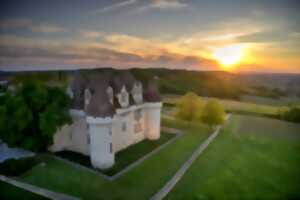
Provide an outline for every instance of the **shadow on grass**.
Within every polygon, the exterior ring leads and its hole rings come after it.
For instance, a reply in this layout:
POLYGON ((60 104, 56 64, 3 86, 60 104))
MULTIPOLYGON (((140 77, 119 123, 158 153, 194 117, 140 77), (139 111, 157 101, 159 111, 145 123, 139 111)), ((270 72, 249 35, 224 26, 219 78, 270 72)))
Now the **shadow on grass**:
POLYGON ((13 185, 0 181, 0 199, 4 199, 2 200, 9 199, 18 199, 35 200, 48 200, 48 198, 33 193, 17 187, 13 185))

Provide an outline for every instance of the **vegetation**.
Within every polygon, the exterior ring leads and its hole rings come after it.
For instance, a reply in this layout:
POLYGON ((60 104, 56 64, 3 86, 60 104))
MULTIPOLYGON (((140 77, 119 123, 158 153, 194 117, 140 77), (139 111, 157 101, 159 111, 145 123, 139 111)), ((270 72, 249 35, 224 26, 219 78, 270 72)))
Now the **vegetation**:
POLYGON ((17 176, 21 175, 32 168, 33 166, 37 165, 40 161, 41 160, 37 157, 28 157, 24 158, 16 159, 11 159, 7 160, 2 163, 0 163, 0 174, 8 176, 17 176))
POLYGON ((170 71, 162 72, 164 73, 152 72, 157 74, 160 78, 158 82, 159 90, 160 88, 161 93, 166 94, 179 94, 184 95, 188 90, 202 96, 209 96, 227 98, 234 99, 238 99, 243 92, 242 84, 238 84, 234 81, 235 77, 233 74, 224 72, 200 72, 180 70, 175 70, 170 73, 170 71))
POLYGON ((68 111, 69 110, 70 100, 63 89, 56 87, 48 87, 40 81, 26 81, 19 85, 19 86, 14 94, 6 94, 4 98, 4 102, 0 107, 0 137, 4 142, 13 147, 15 146, 34 151, 41 151, 46 149, 53 141, 53 136, 58 128, 71 121, 68 111))
POLYGON ((164 148, 156 154, 152 156, 130 171, 112 182, 107 181, 100 176, 96 176, 94 173, 73 167, 73 166, 65 163, 58 160, 52 159, 47 160, 45 166, 38 165, 18 179, 29 183, 35 185, 56 191, 72 195, 84 199, 148 199, 162 187, 176 172, 179 168, 190 156, 197 146, 205 140, 210 132, 210 128, 199 123, 192 124, 192 125, 180 120, 169 120, 163 119, 162 123, 164 126, 168 126, 182 128, 185 134, 180 138, 164 148), (194 134, 199 132, 203 134, 194 134))
MULTIPOLYGON (((266 97, 277 98, 288 95, 286 92, 279 89, 278 85, 268 85, 259 84, 262 82, 260 77, 255 75, 240 74, 238 75, 227 72, 215 71, 208 72, 179 70, 174 70, 158 68, 159 69, 130 69, 130 71, 144 83, 151 78, 155 76, 159 77, 158 86, 162 94, 175 94, 182 95, 189 91, 191 91, 201 96, 216 97, 220 98, 233 99, 237 100, 243 95, 252 95, 266 97), (260 80, 258 84, 254 84, 256 80, 260 80)), ((53 71, 49 72, 31 72, 13 73, 6 75, 12 77, 11 79, 13 83, 23 82, 25 80, 38 80, 46 82, 65 83, 73 76, 75 71, 53 71)), ((104 69, 80 70, 84 75, 107 72, 115 72, 116 70, 109 68, 104 69)))
POLYGON ((167 197, 166 199, 250 199, 299 199, 300 195, 300 182, 299 165, 300 161, 299 148, 300 148, 299 125, 273 119, 238 115, 234 115, 223 131, 209 147, 195 162, 167 197))
POLYGON ((201 120, 203 105, 204 104, 197 95, 191 92, 189 92, 180 98, 176 105, 176 111, 175 115, 180 119, 188 121, 197 121, 201 120))
POLYGON ((226 114, 222 105, 216 100, 209 100, 206 104, 203 110, 203 113, 201 118, 203 122, 207 123, 208 125, 212 126, 216 125, 221 124, 225 121, 225 118, 226 114))
POLYGON ((33 81, 45 82, 45 83, 49 82, 53 82, 53 81, 57 82, 61 82, 65 83, 67 81, 68 77, 67 73, 63 71, 41 71, 39 72, 16 72, 13 77, 12 80, 12 82, 16 84, 30 81, 35 80, 33 81))
POLYGON ((176 109, 175 116, 180 119, 188 121, 194 121, 203 122, 211 126, 224 123, 225 118, 225 114, 226 116, 223 106, 216 100, 209 100, 204 106, 204 102, 195 94, 190 92, 180 98, 176 105, 176 109))
MULTIPOLYGON (((114 175, 128 166, 142 157, 146 155, 175 136, 174 134, 170 134, 162 133, 160 139, 158 140, 153 141, 147 140, 143 140, 143 141, 131 146, 124 150, 117 153, 115 159, 115 163, 113 167, 107 170, 103 170, 102 173, 103 173, 110 176, 114 175)), ((61 151, 63 152, 57 152, 57 155, 64 158, 78 163, 87 167, 93 168, 92 167, 89 157, 78 153, 66 151, 61 151)))
POLYGON ((243 95, 240 100, 242 101, 240 102, 245 102, 262 105, 267 105, 276 107, 280 107, 294 105, 300 105, 300 99, 284 97, 276 99, 267 97, 263 97, 247 95, 243 95))
MULTIPOLYGON (((223 106, 226 112, 238 113, 245 114, 250 114, 264 116, 275 118, 280 118, 280 113, 284 112, 284 111, 288 110, 288 106, 278 106, 262 105, 251 103, 242 102, 233 100, 227 100, 215 98, 203 97, 199 97, 205 102, 214 99, 218 100, 223 106)), ((169 105, 176 105, 179 100, 178 101, 179 97, 178 95, 169 95, 163 98, 163 102, 168 104, 169 105)))
POLYGON ((283 113, 282 117, 283 119, 291 122, 295 122, 300 123, 300 107, 292 106, 294 107, 292 107, 287 111, 283 113))

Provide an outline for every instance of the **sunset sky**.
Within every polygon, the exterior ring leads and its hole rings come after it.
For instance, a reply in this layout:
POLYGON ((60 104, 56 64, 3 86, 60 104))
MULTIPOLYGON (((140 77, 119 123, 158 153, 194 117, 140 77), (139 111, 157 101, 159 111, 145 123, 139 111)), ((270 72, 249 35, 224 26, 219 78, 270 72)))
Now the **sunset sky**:
POLYGON ((97 0, 92 1, 74 0, 54 0, 18 1, 1 1, 0 24, 0 70, 34 70, 106 67, 124 68, 133 67, 164 67, 182 69, 205 70, 227 70, 235 72, 251 71, 258 72, 279 72, 300 73, 300 2, 285 0, 232 1, 198 0, 97 0))

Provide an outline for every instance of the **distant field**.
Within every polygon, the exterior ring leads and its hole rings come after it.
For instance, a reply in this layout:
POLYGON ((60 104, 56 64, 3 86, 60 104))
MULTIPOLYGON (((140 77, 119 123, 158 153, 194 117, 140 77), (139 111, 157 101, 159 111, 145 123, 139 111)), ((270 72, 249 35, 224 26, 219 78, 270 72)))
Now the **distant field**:
POLYGON ((284 97, 277 99, 264 97, 252 96, 248 95, 244 95, 242 96, 241 97, 241 101, 244 102, 259 104, 265 105, 276 106, 286 106, 291 104, 292 105, 300 105, 300 99, 284 97))
POLYGON ((250 116, 234 115, 231 121, 209 147, 196 161, 167 197, 166 199, 226 199, 235 200, 244 199, 248 200, 257 199, 300 199, 300 171, 299 173, 300 157, 299 151, 300 147, 300 126, 286 122, 279 122, 273 119, 266 119, 250 116), (276 134, 272 134, 275 130, 276 134))
POLYGON ((274 136, 280 138, 291 138, 300 139, 300 124, 298 123, 293 123, 280 120, 261 117, 254 117, 243 115, 236 115, 233 119, 236 121, 235 126, 236 130, 234 130, 236 133, 241 134, 251 134, 267 136, 274 136))
MULTIPOLYGON (((215 98, 205 97, 199 97, 204 101, 206 101, 212 99, 217 99, 224 107, 227 112, 246 113, 263 115, 272 116, 276 116, 281 112, 287 109, 287 107, 285 106, 276 106, 264 105, 252 103, 243 102, 231 100, 227 100, 215 98)), ((170 105, 175 105, 178 100, 181 97, 178 95, 167 95, 163 97, 163 102, 170 105)))

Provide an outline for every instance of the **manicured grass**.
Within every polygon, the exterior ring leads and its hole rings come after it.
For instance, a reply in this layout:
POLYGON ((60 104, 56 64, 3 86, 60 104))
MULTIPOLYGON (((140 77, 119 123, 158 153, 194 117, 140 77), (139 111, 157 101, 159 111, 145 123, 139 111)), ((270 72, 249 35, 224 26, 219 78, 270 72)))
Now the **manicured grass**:
POLYGON ((192 166, 167 197, 167 199, 247 199, 300 199, 300 156, 299 152, 300 148, 300 142, 299 137, 295 136, 278 137, 279 134, 285 135, 287 133, 296 135, 300 134, 300 128, 295 128, 294 124, 285 122, 279 123, 275 119, 272 126, 268 125, 262 126, 265 119, 267 124, 272 120, 247 116, 234 115, 231 121, 204 153, 198 158, 192 166), (277 134, 266 134, 277 130, 277 134), (263 121, 257 125, 258 121, 263 121))
POLYGON ((42 200, 48 200, 48 198, 35 194, 31 192, 7 183, 2 181, 0 181, 0 199, 3 200, 42 200))
MULTIPOLYGON (((141 142, 138 143, 129 147, 124 150, 117 153, 115 159, 115 163, 113 167, 107 170, 101 170, 101 172, 107 175, 111 176, 117 173, 125 168, 129 165, 146 155, 152 151, 156 148, 165 143, 172 138, 176 136, 173 134, 162 133, 160 139, 158 140, 151 141, 146 139, 141 142)), ((55 154, 61 157, 72 161, 90 168, 94 169, 91 164, 89 156, 85 156, 81 154, 73 152, 66 151, 60 152, 59 152, 55 154)))
POLYGON ((83 199, 148 199, 160 189, 176 172, 180 167, 190 156, 196 147, 205 140, 211 131, 209 128, 203 125, 193 125, 190 123, 185 123, 178 120, 174 121, 164 119, 162 123, 173 127, 182 127, 186 134, 185 134, 177 140, 143 162, 138 166, 122 176, 113 182, 109 182, 91 172, 75 168, 58 160, 50 159, 47 161, 45 166, 38 165, 19 179, 29 183, 55 191, 64 193, 79 197, 83 199))
MULTIPOLYGON (((215 98, 204 97, 200 97, 203 101, 207 101, 211 99, 217 99, 224 107, 227 112, 239 113, 243 113, 259 115, 273 117, 278 117, 280 113, 281 113, 289 108, 286 106, 277 106, 265 105, 253 103, 241 102, 242 101, 227 100, 215 98)), ((163 102, 165 102, 170 105, 172 104, 175 105, 180 97, 180 96, 176 95, 170 96, 171 95, 168 96, 163 98, 163 102)))

